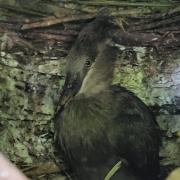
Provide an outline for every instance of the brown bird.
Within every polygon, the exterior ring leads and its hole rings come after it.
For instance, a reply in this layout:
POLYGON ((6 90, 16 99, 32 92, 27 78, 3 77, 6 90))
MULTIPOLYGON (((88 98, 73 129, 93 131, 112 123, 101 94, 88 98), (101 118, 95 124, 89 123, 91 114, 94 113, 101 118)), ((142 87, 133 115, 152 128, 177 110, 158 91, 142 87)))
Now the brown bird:
POLYGON ((118 29, 112 18, 105 16, 100 16, 86 26, 80 33, 67 58, 66 77, 65 83, 60 101, 61 107, 55 117, 55 131, 56 141, 59 147, 59 151, 63 154, 65 163, 67 163, 74 173, 74 179, 85 180, 100 180, 107 179, 109 170, 115 171, 111 176, 111 180, 122 180, 122 169, 114 170, 120 161, 125 162, 124 165, 129 172, 142 179, 156 179, 159 168, 158 151, 159 153, 159 142, 160 140, 158 127, 154 118, 145 104, 135 95, 119 85, 111 85, 117 53, 117 49, 113 44, 112 40, 113 32, 118 29))

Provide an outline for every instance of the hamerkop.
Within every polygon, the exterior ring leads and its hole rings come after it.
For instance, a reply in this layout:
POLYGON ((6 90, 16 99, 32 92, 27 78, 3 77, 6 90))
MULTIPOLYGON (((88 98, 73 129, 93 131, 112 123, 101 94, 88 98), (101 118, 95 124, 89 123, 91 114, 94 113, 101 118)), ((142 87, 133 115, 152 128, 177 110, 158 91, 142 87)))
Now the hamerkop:
POLYGON ((118 51, 112 40, 113 33, 119 28, 112 18, 107 16, 99 16, 82 29, 74 45, 67 56, 66 78, 60 101, 61 107, 55 118, 55 134, 59 149, 64 158, 65 163, 74 171, 74 179, 83 180, 102 180, 106 179, 119 180, 124 180, 121 175, 124 168, 117 169, 121 161, 122 166, 137 177, 144 180, 155 179, 158 172, 159 166, 158 154, 159 150, 159 131, 154 118, 145 104, 137 97, 133 93, 118 85, 111 85, 113 77, 115 63, 118 51))

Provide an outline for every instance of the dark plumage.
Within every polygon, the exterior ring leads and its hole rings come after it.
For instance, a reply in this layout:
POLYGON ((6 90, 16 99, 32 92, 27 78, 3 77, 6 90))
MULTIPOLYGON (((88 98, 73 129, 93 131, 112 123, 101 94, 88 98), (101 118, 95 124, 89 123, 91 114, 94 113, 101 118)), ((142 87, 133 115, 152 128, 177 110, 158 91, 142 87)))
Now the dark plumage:
MULTIPOLYGON (((99 17, 87 25, 80 33, 75 44, 71 50, 67 58, 67 76, 61 98, 61 108, 55 118, 55 126, 56 140, 59 146, 59 150, 63 153, 65 161, 74 172, 77 179, 82 180, 102 180, 117 162, 124 158, 128 162, 128 166, 134 174, 144 179, 152 179, 157 176, 159 165, 158 159, 159 145, 159 135, 158 128, 154 119, 145 104, 132 93, 128 91, 124 88, 116 85, 112 86, 111 83, 113 77, 114 65, 116 58, 117 50, 113 45, 111 41, 111 36, 117 27, 110 17, 99 17)), ((120 180, 120 170, 110 179, 115 180, 120 180)))

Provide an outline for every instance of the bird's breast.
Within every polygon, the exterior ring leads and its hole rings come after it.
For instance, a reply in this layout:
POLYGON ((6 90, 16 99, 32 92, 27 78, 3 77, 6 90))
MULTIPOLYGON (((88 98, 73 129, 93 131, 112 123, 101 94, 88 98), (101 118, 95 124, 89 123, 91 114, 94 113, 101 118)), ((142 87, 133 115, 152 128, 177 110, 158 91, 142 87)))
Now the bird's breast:
POLYGON ((60 127, 60 131, 63 141, 70 146, 76 147, 80 147, 84 146, 90 148, 95 146, 99 144, 99 143, 103 144, 104 143, 108 144, 109 142, 108 141, 110 134, 111 131, 107 131, 111 125, 111 130, 113 125, 111 113, 112 111, 110 110, 112 106, 109 106, 105 104, 100 100, 102 99, 92 98, 77 98, 72 101, 69 104, 64 111, 62 121, 60 127))

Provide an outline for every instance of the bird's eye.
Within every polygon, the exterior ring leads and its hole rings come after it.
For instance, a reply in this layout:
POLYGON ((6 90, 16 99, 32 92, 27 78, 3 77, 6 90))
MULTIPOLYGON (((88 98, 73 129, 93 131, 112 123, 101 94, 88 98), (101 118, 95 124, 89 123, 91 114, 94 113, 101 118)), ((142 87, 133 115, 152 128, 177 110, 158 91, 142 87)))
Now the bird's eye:
POLYGON ((89 67, 91 64, 92 63, 88 60, 86 60, 85 65, 89 67))

